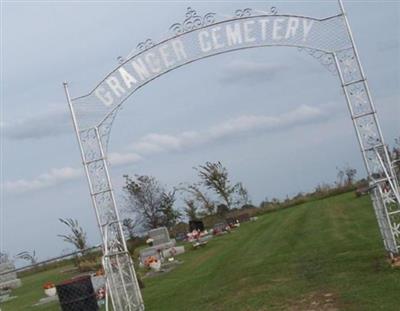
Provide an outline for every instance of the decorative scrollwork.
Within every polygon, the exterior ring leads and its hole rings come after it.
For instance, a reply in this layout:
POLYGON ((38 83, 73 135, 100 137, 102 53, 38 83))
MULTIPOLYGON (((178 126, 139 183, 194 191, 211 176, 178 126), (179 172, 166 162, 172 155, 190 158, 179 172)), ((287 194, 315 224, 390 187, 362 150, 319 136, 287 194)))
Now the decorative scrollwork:
POLYGON ((153 41, 150 39, 148 39, 144 41, 139 43, 137 46, 137 50, 142 51, 146 50, 154 46, 155 45, 153 41))
POLYGON ((104 153, 107 154, 109 138, 113 122, 120 108, 117 108, 111 113, 99 124, 98 128, 99 134, 103 149, 104 153))
POLYGON ((196 11, 190 7, 188 7, 187 10, 186 15, 186 19, 181 23, 176 23, 172 25, 171 24, 170 30, 176 35, 177 35, 196 29, 212 24, 215 22, 215 13, 207 13, 206 15, 202 16, 198 15, 196 11))
POLYGON ((395 203, 396 203, 396 199, 395 197, 392 189, 384 189, 387 191, 383 191, 382 196, 382 198, 385 204, 388 205, 395 203))
POLYGON ((366 153, 366 157, 368 164, 371 176, 375 179, 381 178, 383 176, 383 172, 382 167, 374 151, 369 151, 367 152, 366 153))
MULTIPOLYGON (((246 9, 242 10, 236 10, 235 15, 238 17, 247 17, 252 15, 253 11, 252 9, 246 9), (245 11, 247 10, 251 11, 248 13, 245 11)), ((277 7, 274 6, 270 8, 269 11, 257 10, 254 11, 261 13, 263 15, 277 15, 278 11, 277 7)))
POLYGON ((359 66, 357 62, 355 53, 353 49, 347 49, 337 53, 337 57, 339 61, 339 67, 340 65, 342 71, 343 79, 345 83, 354 81, 359 80, 363 77, 361 77, 361 72, 359 66))
POLYGON ((393 232, 396 238, 400 237, 400 223, 394 223, 392 227, 393 228, 393 232))
POLYGON ((235 12, 235 16, 240 18, 241 17, 248 17, 252 15, 252 9, 250 8, 247 8, 243 9, 237 9, 235 12))
POLYGON ((334 75, 337 75, 337 71, 333 55, 331 53, 327 53, 322 51, 310 48, 298 48, 299 51, 304 51, 311 56, 317 60, 334 75))
POLYGON ((372 116, 369 115, 364 117, 356 119, 356 125, 362 141, 364 148, 374 148, 380 146, 382 143, 377 126, 376 122, 372 116))
POLYGON ((350 85, 348 88, 348 92, 352 108, 353 108, 353 113, 356 115, 364 114, 365 113, 372 112, 372 110, 365 86, 363 82, 358 83, 350 85))
POLYGON ((96 135, 96 132, 94 128, 91 128, 80 132, 80 137, 83 147, 84 154, 86 162, 87 161, 92 161, 100 158, 101 157, 101 153, 99 147, 96 135))

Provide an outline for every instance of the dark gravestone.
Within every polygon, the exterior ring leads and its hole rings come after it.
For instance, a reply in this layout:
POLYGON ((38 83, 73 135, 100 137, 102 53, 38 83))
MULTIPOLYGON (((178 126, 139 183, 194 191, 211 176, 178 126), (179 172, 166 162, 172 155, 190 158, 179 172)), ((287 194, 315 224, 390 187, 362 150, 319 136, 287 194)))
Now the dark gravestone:
POLYGON ((198 231, 196 230, 204 231, 204 223, 201 221, 195 220, 193 220, 189 221, 189 232, 192 232, 194 230, 198 231))

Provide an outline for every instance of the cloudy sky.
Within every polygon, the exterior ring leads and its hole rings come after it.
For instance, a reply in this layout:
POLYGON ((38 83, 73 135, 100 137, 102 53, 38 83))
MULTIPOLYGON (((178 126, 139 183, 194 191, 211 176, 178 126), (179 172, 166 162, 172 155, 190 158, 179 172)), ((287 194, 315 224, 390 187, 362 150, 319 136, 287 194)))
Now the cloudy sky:
MULTIPOLYGON (((338 78, 330 73, 313 58, 297 49, 273 47, 248 50, 225 54, 190 64, 152 82, 129 99, 117 117, 112 130, 109 150, 112 167, 111 173, 119 202, 123 205, 123 174, 147 174, 155 176, 169 188, 183 181, 190 182, 196 178, 192 167, 208 161, 220 160, 228 167, 233 181, 241 181, 247 186, 253 202, 257 204, 266 197, 283 197, 312 189, 318 183, 335 181, 336 167, 348 164, 358 169, 358 177, 363 177, 365 172, 338 78)), ((127 56, 143 39, 152 38, 156 42, 166 37, 170 24, 183 21, 187 6, 195 8, 199 14, 215 12, 220 19, 231 16, 236 9, 250 7, 266 11, 274 4, 280 13, 325 17, 339 12, 336 1, 282 1, 266 2, 224 1, 200 2, 160 1, 156 2, 100 1, 94 2, 72 1, 35 2, 4 1, 2 5, 1 20, 2 79, 1 84, 1 155, 2 165, 1 188, 1 248, 13 255, 21 251, 35 249, 41 259, 57 255, 69 247, 56 236, 66 231, 57 218, 73 217, 78 219, 86 230, 92 245, 99 243, 98 231, 62 86, 62 81, 69 81, 72 97, 85 94, 118 64, 117 56, 127 56)), ((378 112, 386 140, 390 145, 400 134, 399 118, 400 114, 400 3, 396 1, 344 1, 378 112)))

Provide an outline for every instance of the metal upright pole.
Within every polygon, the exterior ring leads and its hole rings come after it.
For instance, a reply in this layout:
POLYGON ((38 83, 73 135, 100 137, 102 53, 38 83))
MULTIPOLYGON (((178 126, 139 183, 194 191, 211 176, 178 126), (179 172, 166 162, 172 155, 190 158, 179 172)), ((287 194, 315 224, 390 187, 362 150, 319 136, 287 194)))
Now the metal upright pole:
POLYGON ((83 146, 80 135, 79 126, 76 117, 74 109, 69 92, 68 83, 64 82, 63 84, 66 97, 70 111, 71 117, 73 121, 73 124, 80 151, 83 166, 84 166, 85 173, 90 191, 92 204, 94 208, 97 221, 98 225, 101 235, 102 239, 103 251, 104 253, 104 244, 105 246, 104 236, 100 219, 97 208, 97 204, 92 195, 94 193, 92 184, 89 173, 85 154, 83 146))

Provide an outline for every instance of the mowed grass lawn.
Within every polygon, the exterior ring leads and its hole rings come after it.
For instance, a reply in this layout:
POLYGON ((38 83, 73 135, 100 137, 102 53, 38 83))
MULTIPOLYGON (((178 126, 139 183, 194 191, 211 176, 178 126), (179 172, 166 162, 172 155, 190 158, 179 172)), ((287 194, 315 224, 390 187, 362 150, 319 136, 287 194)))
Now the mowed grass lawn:
MULTIPOLYGON (((243 224, 237 231, 214 239, 204 248, 197 250, 191 250, 178 258, 185 262, 170 273, 153 278, 144 279, 146 287, 143 291, 146 310, 358 310, 399 310, 400 290, 400 270, 394 269, 388 265, 369 197, 355 198, 353 192, 342 195, 263 215, 256 222, 243 224)), ((2 311, 33 310, 58 310, 36 307, 18 306, 17 301, 2 305, 2 311)), ((17 293, 22 301, 28 300, 27 296, 33 289, 34 278, 27 280, 23 279, 24 285, 17 293)), ((38 273, 36 286, 40 288, 45 279, 38 273)))

